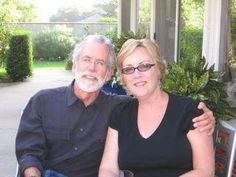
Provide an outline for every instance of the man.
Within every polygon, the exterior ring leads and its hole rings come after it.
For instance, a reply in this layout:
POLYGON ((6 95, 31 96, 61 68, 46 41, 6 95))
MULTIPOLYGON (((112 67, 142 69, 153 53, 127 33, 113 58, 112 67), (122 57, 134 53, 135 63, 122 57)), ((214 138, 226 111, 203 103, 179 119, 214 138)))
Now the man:
MULTIPOLYGON (((111 41, 103 36, 97 35, 87 36, 87 38, 75 47, 73 55, 73 70, 76 79, 67 87, 43 90, 39 92, 30 99, 22 115, 16 139, 16 154, 19 165, 20 175, 26 177, 54 176, 63 177, 97 177, 99 165, 102 156, 108 123, 112 109, 122 101, 126 101, 133 98, 125 96, 110 95, 100 91, 105 82, 111 79, 115 63, 115 54, 111 41)), ((215 121, 212 112, 204 106, 200 105, 203 109, 205 113, 198 119, 205 119, 197 124, 207 125, 201 128, 206 128, 210 129, 210 133, 212 133, 215 121)))

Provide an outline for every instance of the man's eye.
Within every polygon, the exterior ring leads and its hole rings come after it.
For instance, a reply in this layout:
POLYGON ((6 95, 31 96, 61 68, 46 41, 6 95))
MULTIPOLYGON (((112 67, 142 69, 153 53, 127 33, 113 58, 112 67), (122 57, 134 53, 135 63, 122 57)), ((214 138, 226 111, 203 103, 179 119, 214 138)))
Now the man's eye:
POLYGON ((86 62, 90 62, 90 59, 88 58, 83 58, 83 61, 86 62))
POLYGON ((101 66, 104 66, 105 64, 105 62, 103 61, 97 61, 96 63, 101 66))

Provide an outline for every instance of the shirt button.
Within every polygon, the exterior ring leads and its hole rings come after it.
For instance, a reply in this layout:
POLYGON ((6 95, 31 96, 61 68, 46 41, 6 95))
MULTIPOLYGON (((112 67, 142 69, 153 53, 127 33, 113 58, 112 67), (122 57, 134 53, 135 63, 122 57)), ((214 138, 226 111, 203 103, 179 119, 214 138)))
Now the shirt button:
POLYGON ((76 147, 74 147, 74 150, 77 151, 79 149, 76 147))
POLYGON ((80 128, 80 131, 83 132, 85 130, 82 128, 80 128))

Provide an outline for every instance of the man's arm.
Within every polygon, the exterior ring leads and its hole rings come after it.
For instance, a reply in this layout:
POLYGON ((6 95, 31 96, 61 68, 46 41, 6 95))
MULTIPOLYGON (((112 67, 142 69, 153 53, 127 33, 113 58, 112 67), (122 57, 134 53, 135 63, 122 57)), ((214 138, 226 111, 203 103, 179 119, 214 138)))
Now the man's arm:
POLYGON ((16 138, 15 147, 16 145, 16 156, 18 161, 20 174, 23 175, 25 170, 29 167, 37 167, 38 171, 43 171, 43 165, 42 163, 44 158, 45 152, 45 146, 46 148, 44 135, 41 124, 41 119, 39 113, 40 106, 39 103, 35 97, 32 97, 29 102, 25 108, 21 117, 21 119, 16 138))
POLYGON ((198 109, 202 109, 204 113, 203 114, 199 116, 194 118, 193 121, 194 122, 193 126, 199 130, 200 132, 207 131, 208 133, 208 135, 212 135, 214 131, 215 127, 215 122, 216 124, 215 118, 212 111, 208 108, 207 107, 203 102, 200 102, 198 106, 198 109))

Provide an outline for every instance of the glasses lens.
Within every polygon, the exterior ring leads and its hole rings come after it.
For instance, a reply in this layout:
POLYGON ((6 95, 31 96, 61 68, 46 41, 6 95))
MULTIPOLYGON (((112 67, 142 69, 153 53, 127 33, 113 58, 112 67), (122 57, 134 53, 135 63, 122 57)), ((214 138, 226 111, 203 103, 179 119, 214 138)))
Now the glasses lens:
POLYGON ((148 70, 153 66, 156 64, 139 64, 141 65, 137 65, 139 66, 135 68, 136 67, 126 67, 121 70, 122 73, 125 74, 130 74, 134 73, 135 69, 136 69, 141 72, 144 72, 148 70))
POLYGON ((148 70, 153 66, 155 65, 153 64, 140 64, 137 68, 139 71, 144 72, 148 70))
POLYGON ((130 74, 134 72, 134 67, 125 67, 127 68, 124 68, 120 71, 124 74, 130 74))

